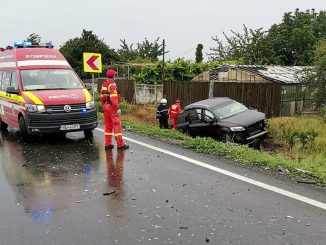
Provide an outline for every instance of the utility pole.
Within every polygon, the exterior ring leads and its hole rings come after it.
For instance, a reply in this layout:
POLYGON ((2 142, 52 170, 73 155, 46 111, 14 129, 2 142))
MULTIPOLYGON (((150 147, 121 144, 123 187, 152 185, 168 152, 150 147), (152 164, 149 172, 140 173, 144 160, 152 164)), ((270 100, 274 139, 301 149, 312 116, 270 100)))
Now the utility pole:
POLYGON ((164 81, 165 77, 165 39, 163 39, 163 63, 162 78, 162 83, 164 81))

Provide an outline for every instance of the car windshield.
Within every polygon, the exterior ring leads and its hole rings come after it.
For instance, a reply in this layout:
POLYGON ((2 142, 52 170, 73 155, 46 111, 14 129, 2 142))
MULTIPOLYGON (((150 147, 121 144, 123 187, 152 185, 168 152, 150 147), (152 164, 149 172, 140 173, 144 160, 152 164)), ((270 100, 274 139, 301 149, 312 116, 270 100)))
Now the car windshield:
POLYGON ((83 88, 83 86, 76 74, 72 70, 56 69, 40 69, 38 70, 22 70, 21 75, 23 86, 25 91, 40 90, 68 89, 74 89, 83 88))
POLYGON ((219 119, 222 119, 230 117, 240 113, 247 110, 248 108, 242 104, 235 101, 230 101, 232 102, 228 102, 214 109, 214 112, 219 119))

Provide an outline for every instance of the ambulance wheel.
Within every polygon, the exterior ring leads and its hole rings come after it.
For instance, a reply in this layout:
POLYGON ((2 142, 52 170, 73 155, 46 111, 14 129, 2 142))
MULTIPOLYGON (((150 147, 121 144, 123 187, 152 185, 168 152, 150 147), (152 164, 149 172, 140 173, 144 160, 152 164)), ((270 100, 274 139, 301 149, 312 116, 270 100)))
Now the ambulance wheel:
POLYGON ((8 124, 4 123, 5 122, 0 121, 0 129, 2 130, 6 130, 8 128, 8 124))
POLYGON ((86 139, 93 138, 93 130, 89 129, 85 129, 87 130, 84 130, 84 134, 86 139))
POLYGON ((30 134, 28 133, 24 117, 22 115, 19 119, 19 125, 20 133, 21 137, 24 142, 28 142, 30 139, 30 134))

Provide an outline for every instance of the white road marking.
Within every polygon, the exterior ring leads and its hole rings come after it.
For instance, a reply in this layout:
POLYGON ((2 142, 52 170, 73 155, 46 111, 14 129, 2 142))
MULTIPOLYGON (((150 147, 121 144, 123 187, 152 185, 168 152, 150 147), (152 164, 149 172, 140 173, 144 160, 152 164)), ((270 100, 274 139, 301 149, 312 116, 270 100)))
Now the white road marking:
MULTIPOLYGON (((137 140, 126 137, 122 137, 126 140, 145 147, 165 154, 174 157, 191 163, 195 165, 203 167, 225 175, 242 181, 268 190, 297 200, 311 205, 322 209, 326 210, 326 204, 304 196, 296 194, 292 192, 258 181, 243 176, 223 169, 219 168, 191 158, 183 156, 179 154, 166 150, 147 144, 137 140)), ((104 133, 104 130, 100 128, 95 129, 104 133)))

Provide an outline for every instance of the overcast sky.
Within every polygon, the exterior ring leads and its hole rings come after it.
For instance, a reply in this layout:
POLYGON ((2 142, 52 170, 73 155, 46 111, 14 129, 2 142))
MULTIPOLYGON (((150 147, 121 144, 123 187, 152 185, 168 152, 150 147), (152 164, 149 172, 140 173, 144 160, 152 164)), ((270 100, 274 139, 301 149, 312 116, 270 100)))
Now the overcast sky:
POLYGON ((119 39, 126 39, 127 43, 142 42, 146 37, 152 42, 158 37, 166 39, 166 46, 168 51, 167 58, 173 60, 180 56, 189 59, 194 59, 195 50, 198 43, 203 43, 205 53, 215 44, 210 37, 215 36, 222 37, 223 32, 230 33, 230 30, 241 31, 243 24, 254 29, 262 27, 267 30, 272 24, 281 22, 284 12, 293 11, 297 8, 304 10, 314 8, 318 11, 326 9, 326 0, 187 0, 51 0, 0 0, 0 47, 11 45, 15 41, 23 40, 32 33, 36 33, 40 35, 43 41, 52 40, 57 49, 71 38, 81 36, 82 29, 91 30, 108 44, 111 48, 118 49, 121 43, 119 39))

